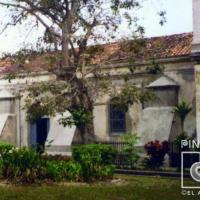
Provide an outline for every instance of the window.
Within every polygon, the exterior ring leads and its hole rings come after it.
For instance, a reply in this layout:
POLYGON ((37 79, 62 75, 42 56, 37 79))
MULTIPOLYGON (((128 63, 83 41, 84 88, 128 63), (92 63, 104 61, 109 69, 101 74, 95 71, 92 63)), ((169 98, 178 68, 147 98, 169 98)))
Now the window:
POLYGON ((112 105, 110 105, 109 114, 110 131, 111 134, 116 134, 125 133, 126 131, 126 113, 123 111, 119 109, 112 105))

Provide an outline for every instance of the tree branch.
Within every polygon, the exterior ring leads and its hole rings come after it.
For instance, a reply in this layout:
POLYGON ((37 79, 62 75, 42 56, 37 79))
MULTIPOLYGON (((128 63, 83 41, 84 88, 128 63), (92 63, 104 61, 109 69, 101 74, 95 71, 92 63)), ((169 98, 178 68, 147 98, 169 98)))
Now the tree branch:
POLYGON ((50 26, 46 23, 45 22, 39 15, 35 13, 33 9, 30 9, 24 6, 18 4, 6 3, 0 2, 0 5, 13 7, 21 9, 27 12, 28 13, 29 13, 37 19, 47 30, 50 30, 48 31, 52 34, 60 37, 60 35, 54 31, 53 30, 50 26))

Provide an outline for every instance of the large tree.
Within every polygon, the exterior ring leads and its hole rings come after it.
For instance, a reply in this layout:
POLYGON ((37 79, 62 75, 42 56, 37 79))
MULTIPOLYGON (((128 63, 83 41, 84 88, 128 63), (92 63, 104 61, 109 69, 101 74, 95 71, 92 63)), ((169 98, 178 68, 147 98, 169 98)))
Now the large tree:
MULTIPOLYGON (((75 124, 79 130, 81 137, 84 142, 94 139, 94 133, 92 119, 92 115, 95 98, 96 98, 108 89, 105 78, 102 82, 101 66, 106 62, 106 56, 98 57, 103 53, 104 49, 98 43, 111 41, 117 36, 116 32, 125 19, 129 27, 132 31, 135 38, 139 37, 144 34, 144 29, 138 25, 138 20, 135 14, 135 10, 141 7, 143 0, 8 0, 0 0, 0 4, 8 9, 12 20, 5 24, 3 30, 10 26, 15 26, 31 19, 30 26, 37 27, 38 24, 42 25, 45 29, 43 40, 47 45, 42 46, 54 51, 54 53, 46 51, 50 62, 49 64, 51 72, 56 73, 58 85, 55 81, 46 83, 35 84, 28 89, 29 93, 26 102, 26 106, 28 107, 29 119, 33 120, 44 115, 52 115, 57 112, 62 113, 68 109, 72 114, 72 117, 62 118, 61 123, 65 125, 71 125, 75 124)), ((17 65, 25 64, 28 57, 33 56, 33 52, 22 51, 15 56, 17 65)), ((140 45, 140 39, 138 43, 134 46, 140 45)), ((164 17, 164 12, 159 14, 164 17)))

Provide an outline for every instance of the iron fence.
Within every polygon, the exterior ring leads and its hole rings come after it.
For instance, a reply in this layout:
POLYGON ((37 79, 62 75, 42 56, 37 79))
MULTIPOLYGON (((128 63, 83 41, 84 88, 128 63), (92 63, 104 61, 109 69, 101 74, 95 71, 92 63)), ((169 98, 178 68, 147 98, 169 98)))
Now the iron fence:
MULTIPOLYGON (((118 152, 123 151, 123 150, 128 143, 127 142, 115 141, 96 141, 92 143, 99 144, 111 145, 113 149, 114 149, 118 152)), ((72 146, 73 145, 83 145, 83 143, 79 142, 73 142, 72 146)))
MULTIPOLYGON (((124 168, 128 168, 130 167, 129 158, 129 154, 124 152, 124 149, 127 144, 128 144, 127 142, 117 141, 97 141, 92 143, 101 144, 111 145, 116 151, 117 152, 116 157, 113 163, 115 165, 118 167, 124 168)), ((168 151, 170 166, 173 167, 180 167, 181 163, 181 152, 188 151, 193 151, 192 149, 184 148, 186 149, 181 149, 180 145, 176 143, 171 142, 170 144, 169 142, 169 153, 168 151)), ((187 163, 184 165, 189 166, 197 160, 196 156, 190 156, 190 154, 187 158, 187 163)), ((138 147, 138 152, 143 153, 143 156, 145 156, 145 154, 144 147, 138 147)), ((73 142, 73 146, 76 145, 83 145, 83 143, 77 142, 73 142)))
MULTIPOLYGON (((112 147, 115 151, 116 149, 116 156, 113 162, 113 164, 119 167, 127 167, 129 166, 129 162, 128 160, 129 154, 125 153, 124 150, 125 146, 129 143, 126 142, 116 141, 94 141, 96 142, 92 142, 96 144, 101 144, 113 146, 112 147)), ((81 145, 83 145, 83 143, 79 142, 73 142, 72 146, 81 145)))

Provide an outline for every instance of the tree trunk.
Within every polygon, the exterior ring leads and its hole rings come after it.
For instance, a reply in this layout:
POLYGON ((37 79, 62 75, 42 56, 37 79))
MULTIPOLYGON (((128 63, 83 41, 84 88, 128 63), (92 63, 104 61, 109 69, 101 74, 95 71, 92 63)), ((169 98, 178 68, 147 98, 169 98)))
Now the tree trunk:
MULTIPOLYGON (((73 70, 78 68, 82 69, 82 62, 80 62, 81 57, 79 55, 78 60, 75 61, 76 55, 73 55, 74 61, 71 65, 70 58, 69 54, 70 56, 69 43, 70 45, 69 37, 72 24, 70 20, 67 21, 63 23, 62 32, 62 68, 63 66, 65 73, 66 71, 66 81, 70 83, 74 89, 72 92, 72 97, 74 93, 75 94, 77 95, 70 101, 72 101, 72 105, 71 107, 72 109, 83 108, 88 112, 92 114, 93 112, 93 103, 91 95, 87 86, 84 79, 76 77, 76 71, 73 70), (73 79, 71 81, 71 79, 73 75, 73 79)), ((83 143, 88 143, 94 141, 95 139, 93 120, 92 121, 84 125, 77 127, 79 136, 83 143)), ((74 10, 77 5, 74 4, 74 10)))
POLYGON ((69 55, 68 36, 67 25, 65 24, 63 24, 62 35, 62 67, 67 68, 65 67, 69 67, 69 63, 68 61, 69 55))
POLYGON ((81 139, 81 143, 86 144, 94 142, 95 141, 94 126, 92 121, 91 123, 89 123, 81 127, 77 127, 78 131, 79 138, 81 139))
MULTIPOLYGON (((81 127, 79 131, 80 131, 81 137, 83 143, 89 143, 94 142, 95 138, 94 129, 93 118, 92 120, 83 126, 81 127)), ((93 114, 93 104, 90 102, 92 102, 90 96, 85 93, 81 96, 80 102, 81 101, 82 101, 82 105, 85 110, 90 113, 93 114)))
MULTIPOLYGON (((93 103, 92 96, 89 94, 87 86, 85 85, 83 80, 76 78, 74 83, 72 84, 77 86, 77 91, 79 91, 79 94, 74 97, 73 102, 74 103, 73 105, 74 109, 80 108, 84 108, 86 111, 92 115, 93 115, 93 103)), ((95 141, 94 127, 93 120, 93 118, 91 121, 78 127, 77 126, 79 138, 81 139, 81 142, 86 143, 90 143, 95 141)))
POLYGON ((185 134, 184 131, 184 120, 181 119, 181 134, 185 134))

